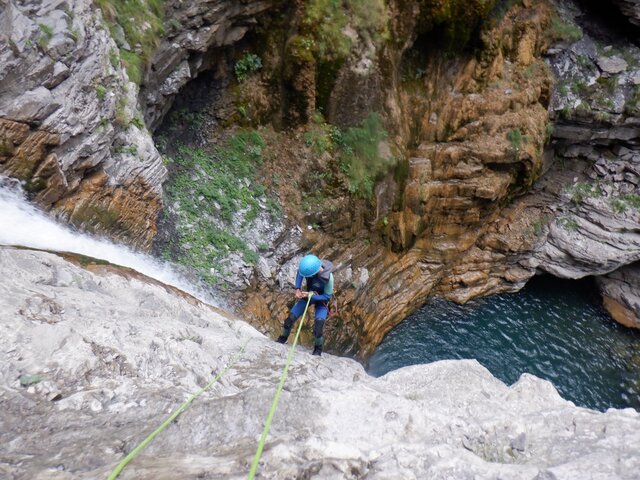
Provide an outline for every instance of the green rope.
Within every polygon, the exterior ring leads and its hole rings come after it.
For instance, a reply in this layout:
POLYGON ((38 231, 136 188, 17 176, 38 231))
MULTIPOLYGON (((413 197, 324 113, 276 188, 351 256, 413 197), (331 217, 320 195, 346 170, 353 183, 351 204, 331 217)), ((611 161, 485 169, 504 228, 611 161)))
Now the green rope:
POLYGON ((248 480, 253 480, 255 476, 262 453, 268 432, 277 407, 278 402, 288 371, 299 336, 312 296, 311 292, 309 292, 308 300, 304 312, 302 316, 292 345, 289 351, 288 357, 278 386, 272 402, 271 408, 266 421, 251 467, 248 478, 248 480))
POLYGON ((193 395, 178 407, 178 409, 124 458, 110 474, 107 480, 115 480, 130 461, 149 443, 174 420, 198 397, 207 390, 225 375, 230 368, 235 364, 244 351, 250 339, 248 339, 232 359, 230 363, 212 380, 204 387, 193 395))

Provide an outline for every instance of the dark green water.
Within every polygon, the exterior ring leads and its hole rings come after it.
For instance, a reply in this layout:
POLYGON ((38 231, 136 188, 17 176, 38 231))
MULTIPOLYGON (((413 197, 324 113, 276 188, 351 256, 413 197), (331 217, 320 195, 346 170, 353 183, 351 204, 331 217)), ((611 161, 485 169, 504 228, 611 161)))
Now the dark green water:
POLYGON ((404 366, 446 359, 476 359, 506 384, 513 384, 524 371, 551 381, 563 397, 580 406, 601 410, 630 407, 640 410, 640 332, 625 328, 614 322, 603 308, 596 288, 591 281, 565 281, 546 276, 535 278, 520 293, 499 295, 471 302, 462 306, 440 299, 434 299, 391 331, 370 358, 369 373, 378 376, 404 366))

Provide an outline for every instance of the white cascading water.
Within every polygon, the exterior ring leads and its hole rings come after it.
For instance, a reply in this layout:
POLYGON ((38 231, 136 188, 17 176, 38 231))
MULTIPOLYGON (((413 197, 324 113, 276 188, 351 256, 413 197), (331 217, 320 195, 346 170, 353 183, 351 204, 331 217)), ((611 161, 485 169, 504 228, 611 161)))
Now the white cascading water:
POLYGON ((54 251, 76 253, 107 261, 113 264, 128 267, 168 285, 174 286, 208 303, 213 303, 213 298, 196 288, 175 271, 171 266, 146 255, 135 252, 124 246, 115 244, 109 241, 73 231, 69 228, 56 222, 34 206, 27 202, 19 182, 13 179, 0 176, 0 245, 19 246, 54 251))

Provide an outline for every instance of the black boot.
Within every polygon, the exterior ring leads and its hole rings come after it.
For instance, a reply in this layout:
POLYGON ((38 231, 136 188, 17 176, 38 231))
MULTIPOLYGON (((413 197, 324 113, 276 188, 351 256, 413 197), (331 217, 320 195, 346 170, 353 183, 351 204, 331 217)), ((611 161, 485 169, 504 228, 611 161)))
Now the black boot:
POLYGON ((312 355, 321 356, 322 352, 322 346, 316 345, 315 344, 314 349, 312 355))
POLYGON ((277 342, 281 344, 285 344, 287 342, 288 336, 281 335, 276 339, 276 343, 277 342))

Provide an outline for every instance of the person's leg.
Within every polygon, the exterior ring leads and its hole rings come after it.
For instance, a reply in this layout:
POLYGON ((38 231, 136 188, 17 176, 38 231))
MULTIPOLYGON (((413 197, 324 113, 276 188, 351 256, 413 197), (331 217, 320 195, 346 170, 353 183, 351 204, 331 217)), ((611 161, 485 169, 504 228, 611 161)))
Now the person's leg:
POLYGON ((291 310, 288 316, 285 320, 283 324, 283 329, 281 334, 276 341, 284 344, 287 340, 296 321, 302 314, 306 305, 306 300, 300 300, 297 301, 291 310))
POLYGON ((316 304, 315 318, 314 327, 314 346, 313 355, 321 355, 323 347, 323 330, 325 322, 327 317, 328 309, 325 304, 316 304))

